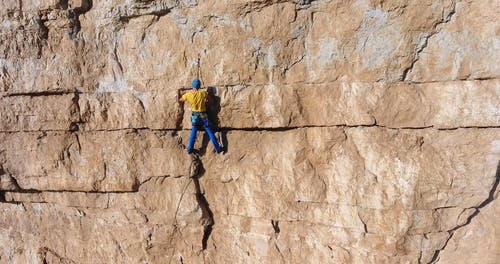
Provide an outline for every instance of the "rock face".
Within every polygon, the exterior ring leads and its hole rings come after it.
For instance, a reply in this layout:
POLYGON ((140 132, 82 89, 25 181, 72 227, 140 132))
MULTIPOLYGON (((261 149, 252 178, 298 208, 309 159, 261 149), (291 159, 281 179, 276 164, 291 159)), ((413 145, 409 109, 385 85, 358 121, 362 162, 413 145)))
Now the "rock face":
POLYGON ((0 263, 492 263, 500 260, 500 204, 498 200, 500 173, 500 43, 499 1, 492 0, 347 0, 343 1, 263 0, 200 1, 194 0, 52 0, 30 1, 3 0, 0 7, 0 263), (190 131, 189 109, 178 102, 178 93, 197 73, 214 94, 214 110, 227 153, 216 155, 203 133, 198 136, 199 157, 187 155, 184 148, 190 131))

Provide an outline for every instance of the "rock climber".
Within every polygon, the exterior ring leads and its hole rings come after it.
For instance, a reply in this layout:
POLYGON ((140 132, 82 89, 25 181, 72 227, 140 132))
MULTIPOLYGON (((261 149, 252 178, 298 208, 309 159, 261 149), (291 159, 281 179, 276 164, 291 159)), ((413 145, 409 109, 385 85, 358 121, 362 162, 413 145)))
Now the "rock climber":
POLYGON ((212 129, 210 126, 206 110, 206 106, 208 99, 208 92, 204 90, 200 89, 201 85, 201 81, 196 77, 192 82, 192 89, 182 95, 180 99, 181 102, 187 101, 190 105, 192 112, 191 118, 192 128, 191 133, 189 139, 187 150, 188 153, 193 153, 193 150, 196 138, 197 131, 203 127, 208 135, 214 147, 216 153, 222 152, 221 147, 220 147, 212 129))

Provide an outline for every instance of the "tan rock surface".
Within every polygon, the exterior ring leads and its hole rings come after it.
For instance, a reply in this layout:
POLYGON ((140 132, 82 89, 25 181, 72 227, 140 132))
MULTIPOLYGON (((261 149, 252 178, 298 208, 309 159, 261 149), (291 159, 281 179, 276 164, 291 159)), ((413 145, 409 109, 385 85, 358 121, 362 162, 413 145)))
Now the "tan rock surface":
POLYGON ((121 0, 99 1, 80 0, 0 1, 0 229, 0 263, 495 263, 499 259, 498 192, 500 153, 500 95, 498 39, 500 6, 497 1, 457 0, 351 0, 341 1, 315 0, 211 1, 181 0, 121 0), (190 109, 177 102, 178 93, 197 73, 197 54, 203 85, 215 93, 215 106, 221 138, 227 148, 225 154, 216 155, 203 132, 198 137, 199 160, 184 153, 190 126, 190 109))
POLYGON ((498 220, 500 216, 500 207, 497 199, 498 195, 498 191, 492 203, 487 205, 479 211, 477 218, 474 218, 474 222, 465 228, 460 229, 456 231, 453 237, 448 243, 447 247, 440 255, 439 261, 443 263, 458 263, 466 259, 471 263, 486 263, 490 264, 497 263, 500 258, 500 252, 498 249, 500 246, 500 235, 498 231, 500 228, 500 224, 498 220))
POLYGON ((427 41, 425 51, 420 54, 416 57, 417 61, 411 71, 409 71, 408 80, 416 82, 424 82, 463 79, 482 79, 499 78, 500 68, 497 62, 500 60, 500 55, 498 49, 500 42, 500 36, 499 34, 500 26, 497 20, 500 4, 498 1, 491 0, 483 1, 475 1, 467 0, 465 1, 457 1, 455 9, 456 16, 451 17, 449 22, 440 26, 440 31, 431 36, 427 41))

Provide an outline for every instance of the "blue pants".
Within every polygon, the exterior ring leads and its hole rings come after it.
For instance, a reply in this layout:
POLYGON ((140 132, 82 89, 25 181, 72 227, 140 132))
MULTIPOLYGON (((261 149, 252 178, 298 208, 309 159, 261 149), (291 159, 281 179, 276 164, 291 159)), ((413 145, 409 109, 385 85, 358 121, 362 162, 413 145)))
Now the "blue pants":
POLYGON ((220 147, 216 138, 209 124, 206 114, 202 113, 193 113, 191 120, 192 124, 192 128, 187 149, 188 152, 192 152, 194 147, 194 145, 196 138, 197 131, 203 126, 211 141, 214 146, 216 152, 220 152, 220 147))

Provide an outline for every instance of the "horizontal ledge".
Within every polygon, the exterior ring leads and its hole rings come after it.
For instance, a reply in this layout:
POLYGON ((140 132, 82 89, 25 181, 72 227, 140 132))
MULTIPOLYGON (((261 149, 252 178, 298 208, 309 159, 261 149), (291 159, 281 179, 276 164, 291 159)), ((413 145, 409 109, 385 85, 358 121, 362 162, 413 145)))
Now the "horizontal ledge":
POLYGON ((38 189, 27 189, 5 190, 0 190, 2 192, 14 194, 33 194, 54 193, 67 193, 88 194, 111 194, 132 193, 138 193, 139 191, 137 187, 137 190, 124 190, 120 191, 118 190, 112 191, 98 190, 94 191, 74 190, 65 190, 67 189, 61 190, 56 190, 48 189, 50 190, 38 189))
MULTIPOLYGON (((38 96, 43 96, 75 94, 96 94, 119 93, 125 93, 134 92, 134 90, 129 90, 122 92, 97 92, 97 90, 93 91, 81 91, 77 89, 72 90, 54 91, 43 91, 21 92, 11 92, 13 93, 6 92, 0 93, 0 96, 6 97, 27 96, 35 97, 38 96)), ((447 83, 476 82, 483 82, 500 80, 500 78, 492 77, 486 77, 482 78, 468 79, 446 80, 426 81, 400 81, 388 82, 366 81, 353 79, 352 81, 369 84, 378 84, 383 83, 387 85, 396 84, 422 85, 426 84, 447 83)), ((305 81, 301 82, 266 83, 240 83, 218 84, 203 85, 203 88, 216 87, 239 87, 237 86, 253 87, 271 85, 281 85, 285 86, 296 85, 327 85, 340 82, 339 79, 322 82, 309 82, 305 81)), ((189 89, 192 87, 186 86, 181 86, 176 89, 168 89, 171 90, 182 90, 189 89)))
POLYGON ((2 96, 5 97, 15 97, 24 96, 33 97, 52 96, 72 95, 80 94, 84 94, 84 92, 76 91, 41 91, 39 92, 30 92, 10 93, 6 93, 2 96))
MULTIPOLYGON (((353 125, 340 124, 336 125, 308 125, 300 126, 278 127, 220 127, 217 131, 247 131, 249 132, 256 131, 279 132, 299 129, 316 128, 370 128, 374 127, 392 130, 422 130, 426 129, 443 130, 473 129, 495 129, 500 128, 500 124, 493 126, 468 126, 446 127, 427 126, 417 127, 393 127, 378 125, 371 125, 365 124, 353 125)), ((131 131, 130 132, 139 131, 170 132, 190 131, 190 128, 181 128, 177 129, 171 128, 159 128, 137 127, 133 127, 131 128, 117 128, 103 129, 81 130, 10 130, 0 131, 0 134, 27 133, 46 132, 62 132, 79 133, 102 132, 131 131)))

